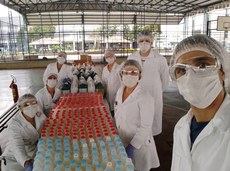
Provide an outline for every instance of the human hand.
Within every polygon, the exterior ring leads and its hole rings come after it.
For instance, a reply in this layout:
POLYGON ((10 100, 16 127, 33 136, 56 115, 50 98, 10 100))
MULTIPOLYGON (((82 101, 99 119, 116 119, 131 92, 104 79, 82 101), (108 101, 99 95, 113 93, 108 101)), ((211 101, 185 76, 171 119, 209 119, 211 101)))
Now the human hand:
POLYGON ((133 150, 134 152, 134 147, 130 144, 125 148, 128 158, 129 158, 133 159, 134 155, 133 150))
POLYGON ((24 165, 25 171, 32 171, 33 169, 33 162, 31 160, 27 160, 29 161, 26 161, 24 165))

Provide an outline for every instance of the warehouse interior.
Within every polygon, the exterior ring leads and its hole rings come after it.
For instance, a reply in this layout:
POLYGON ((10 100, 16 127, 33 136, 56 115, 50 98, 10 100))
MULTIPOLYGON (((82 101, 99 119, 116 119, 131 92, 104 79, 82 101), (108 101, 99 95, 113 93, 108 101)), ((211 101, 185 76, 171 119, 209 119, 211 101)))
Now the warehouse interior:
MULTIPOLYGON (((115 53, 120 64, 128 55, 137 50, 136 38, 140 30, 146 29, 152 32, 154 36, 154 42, 153 47, 169 61, 175 47, 178 42, 187 37, 196 34, 205 34, 217 39, 230 53, 230 40, 229 36, 230 24, 230 0, 120 0, 0 0, 0 4, 7 8, 7 12, 6 16, 0 18, 0 80, 4 80, 0 86, 0 117, 11 110, 14 104, 9 86, 13 78, 9 75, 14 75, 17 79, 19 87, 19 94, 23 94, 29 90, 33 94, 37 92, 43 85, 42 76, 46 66, 50 63, 56 61, 56 56, 59 51, 63 51, 67 52, 67 58, 70 65, 76 60, 79 60, 81 55, 87 55, 91 56, 97 68, 97 72, 101 75, 102 69, 105 65, 104 56, 105 49, 112 49, 115 53)), ((152 169, 156 171, 169 171, 171 166, 173 135, 173 129, 178 120, 186 113, 190 106, 182 97, 179 93, 175 84, 171 81, 169 86, 163 94, 164 101, 163 112, 163 130, 161 135, 157 136, 155 140, 161 164, 160 168, 152 169)), ((0 143, 4 136, 1 132, 0 137, 0 143)))

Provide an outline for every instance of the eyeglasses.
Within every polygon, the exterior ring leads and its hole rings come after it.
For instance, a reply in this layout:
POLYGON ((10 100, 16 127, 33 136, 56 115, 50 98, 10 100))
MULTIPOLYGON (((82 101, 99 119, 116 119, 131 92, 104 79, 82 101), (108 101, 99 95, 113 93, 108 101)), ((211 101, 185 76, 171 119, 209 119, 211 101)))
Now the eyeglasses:
POLYGON ((132 70, 128 71, 126 70, 122 70, 121 73, 121 75, 127 75, 138 76, 140 72, 137 70, 132 70))
POLYGON ((187 71, 191 69, 193 72, 200 75, 210 73, 217 70, 221 68, 220 62, 217 60, 215 60, 215 64, 205 63, 200 64, 202 65, 195 66, 187 64, 180 63, 176 63, 175 65, 171 67, 169 71, 170 73, 171 78, 175 81, 176 80, 182 76, 187 74, 187 71))
POLYGON ((23 103, 22 107, 27 107, 28 106, 37 104, 37 101, 35 100, 31 100, 33 101, 28 101, 24 103, 23 103))

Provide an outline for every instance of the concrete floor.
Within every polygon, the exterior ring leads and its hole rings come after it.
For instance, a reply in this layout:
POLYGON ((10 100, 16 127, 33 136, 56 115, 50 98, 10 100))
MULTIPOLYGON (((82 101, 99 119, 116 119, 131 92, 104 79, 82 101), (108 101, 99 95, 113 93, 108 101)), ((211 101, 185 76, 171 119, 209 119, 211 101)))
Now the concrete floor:
MULTIPOLYGON (((163 125, 163 129, 162 134, 158 135, 155 139, 156 144, 161 164, 160 168, 156 169, 151 170, 158 171, 168 171, 170 170, 172 150, 173 138, 173 130, 176 123, 186 112, 189 108, 189 106, 180 95, 175 85, 171 82, 168 88, 164 93, 163 125)), ((44 72, 45 68, 40 69, 8 70, 0 70, 0 78, 1 82, 0 87, 0 116, 8 109, 13 105, 13 101, 11 89, 10 90, 9 86, 12 80, 10 75, 14 75, 17 79, 17 83, 19 90, 19 96, 25 93, 30 93, 34 94, 43 87, 42 77, 44 72)), ((101 75, 103 65, 99 65, 95 68, 97 68, 97 73, 101 75)))

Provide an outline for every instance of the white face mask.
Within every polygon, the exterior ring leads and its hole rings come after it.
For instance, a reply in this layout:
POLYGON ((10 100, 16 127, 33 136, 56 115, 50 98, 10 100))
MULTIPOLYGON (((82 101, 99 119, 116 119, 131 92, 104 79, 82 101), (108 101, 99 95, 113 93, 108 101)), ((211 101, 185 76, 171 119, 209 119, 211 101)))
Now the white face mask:
POLYGON ((141 52, 146 53, 151 47, 151 43, 147 42, 141 42, 143 43, 139 43, 139 47, 141 52))
POLYGON ((177 79, 177 83, 180 94, 184 97, 184 99, 194 106, 201 109, 208 107, 215 99, 223 88, 223 87, 219 78, 218 71, 218 70, 211 72, 204 73, 199 75, 195 73, 192 69, 188 69, 190 70, 186 71, 186 75, 184 75, 177 79))
POLYGON ((128 75, 122 75, 122 81, 123 83, 126 87, 131 88, 135 86, 138 82, 139 80, 139 76, 137 75, 138 76, 128 75))
POLYGON ((30 105, 28 106, 23 108, 23 113, 29 117, 32 118, 34 118, 36 114, 41 112, 40 109, 39 105, 37 104, 32 104, 34 105, 30 105))
POLYGON ((52 88, 56 87, 57 83, 57 80, 55 79, 48 79, 47 83, 48 87, 52 88))
POLYGON ((108 57, 110 58, 106 58, 106 62, 109 64, 113 64, 114 62, 114 58, 108 57))
POLYGON ((64 64, 66 60, 64 57, 58 57, 57 60, 59 64, 64 64))

